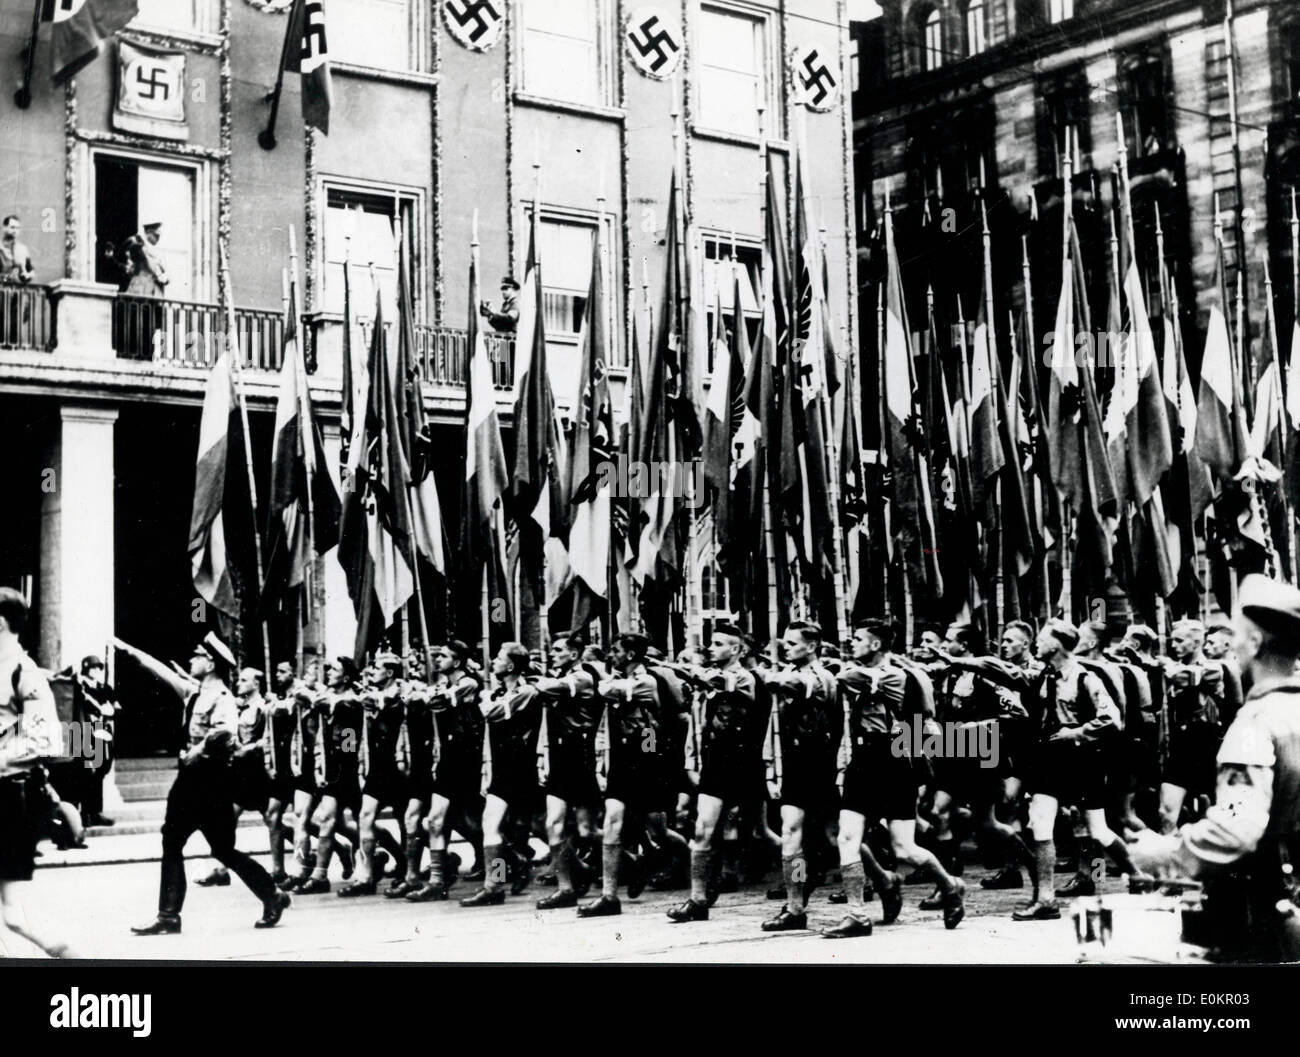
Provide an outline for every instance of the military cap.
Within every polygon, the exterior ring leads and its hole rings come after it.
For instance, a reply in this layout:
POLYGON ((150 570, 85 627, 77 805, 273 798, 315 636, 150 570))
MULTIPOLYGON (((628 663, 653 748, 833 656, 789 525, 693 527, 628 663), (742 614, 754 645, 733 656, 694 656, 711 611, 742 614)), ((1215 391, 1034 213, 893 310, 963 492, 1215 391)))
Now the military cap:
POLYGON ((513 276, 507 275, 502 277, 500 285, 503 287, 511 288, 515 290, 519 290, 520 286, 513 276))
POLYGON ((214 661, 233 669, 236 664, 235 657, 227 645, 213 632, 209 632, 195 647, 194 653, 200 653, 204 654, 214 661))
POLYGON ((1242 580, 1239 592, 1239 605, 1242 613, 1265 630, 1276 633, 1282 632, 1293 634, 1300 630, 1300 591, 1294 587, 1259 574, 1250 574, 1242 580))

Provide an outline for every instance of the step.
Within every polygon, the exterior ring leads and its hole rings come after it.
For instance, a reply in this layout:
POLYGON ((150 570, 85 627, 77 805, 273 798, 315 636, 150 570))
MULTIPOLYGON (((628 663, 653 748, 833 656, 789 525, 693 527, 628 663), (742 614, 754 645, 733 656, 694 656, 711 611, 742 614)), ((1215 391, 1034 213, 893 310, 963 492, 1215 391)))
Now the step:
POLYGON ((116 772, 119 776, 145 771, 168 770, 175 770, 178 765, 177 757, 169 755, 163 756, 117 759, 116 764, 116 772))

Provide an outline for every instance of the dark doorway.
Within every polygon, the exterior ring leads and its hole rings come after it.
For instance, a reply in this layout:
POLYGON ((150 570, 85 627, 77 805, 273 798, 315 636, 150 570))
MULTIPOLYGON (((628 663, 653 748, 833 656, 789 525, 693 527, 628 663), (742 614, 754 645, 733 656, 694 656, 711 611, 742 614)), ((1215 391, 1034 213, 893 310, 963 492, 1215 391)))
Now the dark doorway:
POLYGON ((121 267, 119 251, 125 241, 138 231, 138 165, 133 162, 100 156, 95 162, 96 226, 95 277, 97 282, 123 286, 126 278, 121 267))

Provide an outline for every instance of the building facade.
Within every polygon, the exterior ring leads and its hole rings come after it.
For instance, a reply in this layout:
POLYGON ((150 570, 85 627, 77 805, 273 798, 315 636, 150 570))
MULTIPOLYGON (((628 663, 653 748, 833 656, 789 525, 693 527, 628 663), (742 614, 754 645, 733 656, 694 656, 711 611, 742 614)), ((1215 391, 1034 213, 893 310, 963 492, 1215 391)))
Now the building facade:
MULTIPOLYGON (((707 260, 741 259, 753 289, 761 233, 760 146, 785 166, 794 134, 806 137, 816 207, 826 232, 832 311, 845 323, 854 317, 851 132, 845 79, 850 37, 844 0, 689 0, 637 6, 624 0, 328 0, 325 9, 334 96, 328 136, 303 127, 297 74, 286 75, 273 148, 263 143, 285 33, 287 0, 141 0, 138 19, 66 86, 50 83, 47 27, 42 28, 29 108, 0 99, 5 152, 0 212, 19 215, 37 270, 30 288, 3 287, 7 323, 0 337, 0 427, 13 474, 0 543, 0 582, 29 589, 39 616, 32 645, 42 663, 56 667, 103 648, 114 633, 160 657, 181 657, 204 618, 190 581, 186 542, 203 386, 219 347, 225 297, 235 304, 259 488, 264 493, 283 329, 283 284, 291 228, 297 235, 312 392, 331 452, 338 450, 344 258, 352 259, 357 316, 372 317, 376 285, 388 299, 396 285, 395 219, 409 250, 426 407, 435 424, 440 491, 449 521, 457 516, 470 247, 476 215, 485 297, 496 299, 497 277, 521 274, 534 202, 539 214, 552 383, 562 409, 572 403, 593 233, 603 227, 608 240, 618 351, 611 372, 620 408, 632 325, 662 286, 669 186, 675 147, 682 159, 686 199, 707 260), (145 224, 162 223, 158 249, 170 278, 162 298, 141 297, 125 288, 121 249, 145 224), (179 103, 167 119, 134 120, 125 101, 141 55, 167 66, 179 103), (837 89, 817 109, 802 105, 799 83, 811 73, 837 89), (219 262, 230 261, 229 292, 219 262)), ((337 563, 327 556, 322 568, 326 649, 346 652, 352 637, 351 611, 337 563)), ((0 47, 15 57, 25 46, 31 12, 12 3, 0 11, 0 47)), ((506 337, 492 344, 500 409, 509 436, 513 348, 506 337)), ((730 280, 718 286, 726 310, 730 280)))

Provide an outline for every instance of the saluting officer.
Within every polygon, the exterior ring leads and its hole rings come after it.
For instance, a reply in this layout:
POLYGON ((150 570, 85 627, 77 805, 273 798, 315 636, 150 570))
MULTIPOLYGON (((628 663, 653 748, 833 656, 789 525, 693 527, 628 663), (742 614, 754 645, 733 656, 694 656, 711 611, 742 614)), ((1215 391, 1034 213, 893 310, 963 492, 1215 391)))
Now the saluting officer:
POLYGON ((1207 908, 1222 924, 1218 932, 1231 948, 1227 953, 1276 961, 1300 961, 1300 895, 1288 866, 1300 862, 1300 679, 1296 676, 1300 655, 1300 591, 1257 574, 1242 580, 1232 645, 1249 691, 1220 748, 1215 802, 1203 818, 1171 835, 1139 834, 1131 855, 1140 868, 1162 875, 1183 874, 1205 879, 1207 908), (1229 924, 1234 909, 1242 914, 1229 924))
POLYGON ((254 927, 267 928, 277 925, 291 898, 278 890, 267 871, 235 847, 237 786, 232 761, 236 745, 238 718, 237 706, 222 677, 236 665, 229 648, 212 632, 196 647, 190 661, 190 677, 198 686, 191 692, 185 708, 185 724, 189 745, 169 795, 162 832, 163 849, 158 916, 154 922, 131 930, 138 935, 179 934, 185 893, 184 846, 195 831, 202 832, 218 862, 231 869, 263 903, 263 914, 254 927))

